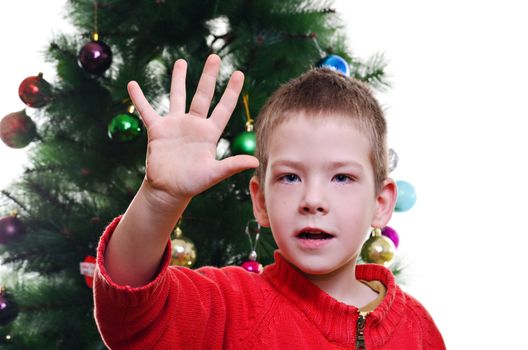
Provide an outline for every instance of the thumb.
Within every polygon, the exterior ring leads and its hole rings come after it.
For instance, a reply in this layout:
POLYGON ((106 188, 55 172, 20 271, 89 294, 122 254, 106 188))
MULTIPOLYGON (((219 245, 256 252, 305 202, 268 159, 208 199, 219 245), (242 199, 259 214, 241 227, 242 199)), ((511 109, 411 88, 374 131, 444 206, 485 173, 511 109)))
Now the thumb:
POLYGON ((219 162, 216 169, 214 182, 216 183, 221 181, 235 174, 245 170, 258 167, 259 163, 258 159, 256 157, 248 155, 239 155, 230 157, 224 159, 219 162))

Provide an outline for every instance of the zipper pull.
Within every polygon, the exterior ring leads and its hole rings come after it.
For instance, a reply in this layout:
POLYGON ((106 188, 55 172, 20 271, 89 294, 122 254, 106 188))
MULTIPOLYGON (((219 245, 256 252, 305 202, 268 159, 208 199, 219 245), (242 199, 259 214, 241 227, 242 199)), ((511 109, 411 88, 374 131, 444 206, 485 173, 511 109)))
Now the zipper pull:
POLYGON ((359 350, 366 350, 364 335, 365 326, 366 320, 367 315, 368 317, 368 312, 359 312, 358 318, 356 326, 356 349, 359 350))

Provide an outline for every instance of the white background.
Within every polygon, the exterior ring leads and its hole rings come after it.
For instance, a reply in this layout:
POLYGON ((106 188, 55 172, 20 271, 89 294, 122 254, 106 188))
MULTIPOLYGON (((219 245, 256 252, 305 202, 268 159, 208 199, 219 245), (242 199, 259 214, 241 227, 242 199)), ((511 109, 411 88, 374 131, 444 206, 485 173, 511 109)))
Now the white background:
MULTIPOLYGON (((404 288, 420 300, 430 312, 444 336, 448 349, 516 349, 524 347, 525 321, 528 309, 525 299, 525 270, 528 242, 525 222, 528 192, 525 179, 527 140, 526 82, 528 78, 528 51, 526 41, 528 22, 520 1, 462 1, 446 0, 438 2, 373 0, 351 1, 340 0, 335 3, 348 29, 350 45, 353 55, 365 58, 376 52, 383 52, 389 61, 388 70, 392 83, 392 89, 377 95, 385 107, 389 126, 389 145, 399 153, 400 164, 393 174, 394 179, 410 181, 418 191, 418 200, 414 208, 404 213, 396 213, 390 223, 400 234, 401 243, 399 253, 407 263, 404 288)), ((51 83, 54 77, 54 68, 44 63, 42 53, 53 34, 72 30, 64 17, 63 0, 31 1, 11 1, 0 12, 0 28, 3 35, 0 69, 0 116, 24 108, 17 94, 18 85, 25 77, 42 72, 51 83)), ((0 189, 20 173, 26 150, 13 150, 0 143, 0 189)))

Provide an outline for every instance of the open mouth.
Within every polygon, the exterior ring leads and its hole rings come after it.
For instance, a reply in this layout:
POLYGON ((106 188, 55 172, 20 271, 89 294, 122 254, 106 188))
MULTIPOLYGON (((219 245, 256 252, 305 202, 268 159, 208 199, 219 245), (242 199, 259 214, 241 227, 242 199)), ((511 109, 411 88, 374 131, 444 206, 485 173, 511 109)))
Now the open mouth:
POLYGON ((325 240, 333 238, 334 236, 325 232, 321 231, 301 231, 297 236, 297 237, 302 239, 319 240, 325 240))

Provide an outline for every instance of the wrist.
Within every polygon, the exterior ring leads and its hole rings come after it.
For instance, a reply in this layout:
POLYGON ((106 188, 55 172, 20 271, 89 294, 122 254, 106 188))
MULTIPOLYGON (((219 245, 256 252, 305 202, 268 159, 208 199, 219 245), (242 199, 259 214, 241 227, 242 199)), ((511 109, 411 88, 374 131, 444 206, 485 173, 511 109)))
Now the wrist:
POLYGON ((138 193, 145 201, 149 208, 158 213, 165 215, 183 211, 190 201, 192 197, 182 196, 171 194, 165 191, 154 188, 145 178, 138 192, 138 193))

